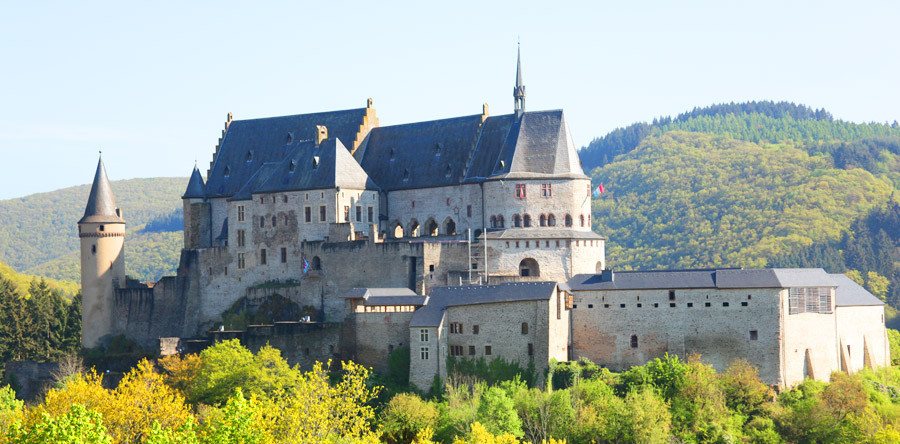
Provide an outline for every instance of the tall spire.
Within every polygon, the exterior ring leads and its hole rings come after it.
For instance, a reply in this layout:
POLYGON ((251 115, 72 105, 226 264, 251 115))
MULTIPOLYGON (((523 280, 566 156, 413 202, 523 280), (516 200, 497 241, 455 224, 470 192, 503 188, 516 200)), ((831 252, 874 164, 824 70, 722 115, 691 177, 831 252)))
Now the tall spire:
POLYGON ((113 195, 103 162, 101 157, 99 161, 84 214, 82 218, 78 223, 126 223, 121 217, 113 195))
POLYGON ((516 84, 514 88, 514 108, 518 116, 525 111, 525 98, 526 94, 523 80, 521 64, 521 52, 520 45, 518 45, 517 56, 517 65, 516 84))
POLYGON ((204 182, 196 164, 195 164, 189 183, 184 194, 183 194, 182 198, 202 198, 206 196, 206 191, 204 182))

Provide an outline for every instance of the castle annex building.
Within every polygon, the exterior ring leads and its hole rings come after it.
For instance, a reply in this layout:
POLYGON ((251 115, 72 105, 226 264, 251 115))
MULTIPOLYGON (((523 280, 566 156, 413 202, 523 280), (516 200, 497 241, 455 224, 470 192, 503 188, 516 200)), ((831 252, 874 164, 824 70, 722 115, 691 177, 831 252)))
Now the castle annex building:
POLYGON ((280 348, 288 359, 305 366, 316 360, 351 359, 386 371, 388 354, 401 347, 411 348, 411 380, 421 387, 446 374, 446 358, 504 358, 545 368, 550 359, 565 360, 586 356, 605 366, 624 368, 664 354, 700 351, 719 368, 737 357, 761 359, 762 373, 772 384, 789 385, 806 376, 826 379, 831 370, 883 365, 888 361, 882 303, 851 282, 819 271, 726 270, 685 272, 614 273, 605 268, 605 238, 591 231, 591 181, 583 171, 562 110, 526 111, 520 58, 514 89, 514 113, 492 116, 486 103, 478 115, 381 127, 371 98, 364 108, 248 120, 227 119, 205 178, 195 166, 184 194, 184 245, 176 275, 149 284, 132 281, 124 276, 125 220, 115 201, 101 160, 98 165, 84 216, 78 223, 81 246, 84 347, 99 346, 114 335, 124 335, 145 347, 178 349, 190 338, 239 338, 252 348, 267 343, 280 348), (302 307, 306 317, 222 332, 223 313, 235 307, 256 307, 276 295, 302 307), (842 299, 865 303, 841 306, 842 299), (831 339, 808 340, 822 334, 831 339))

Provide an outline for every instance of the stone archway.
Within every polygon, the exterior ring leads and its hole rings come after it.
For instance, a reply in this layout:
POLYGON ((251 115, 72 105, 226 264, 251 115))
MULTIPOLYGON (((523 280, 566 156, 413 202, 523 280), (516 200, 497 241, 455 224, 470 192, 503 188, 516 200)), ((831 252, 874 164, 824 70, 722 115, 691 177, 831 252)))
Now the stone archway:
POLYGON ((402 225, 399 221, 395 221, 397 222, 394 222, 393 227, 390 232, 394 238, 403 238, 404 236, 404 230, 402 225))
POLYGON ((419 224, 417 220, 416 219, 412 219, 409 224, 407 228, 407 233, 409 237, 419 237, 420 233, 419 232, 419 224))
POLYGON ((539 266, 536 260, 532 258, 525 258, 520 262, 519 266, 519 270, 520 276, 525 277, 539 277, 540 273, 539 266))

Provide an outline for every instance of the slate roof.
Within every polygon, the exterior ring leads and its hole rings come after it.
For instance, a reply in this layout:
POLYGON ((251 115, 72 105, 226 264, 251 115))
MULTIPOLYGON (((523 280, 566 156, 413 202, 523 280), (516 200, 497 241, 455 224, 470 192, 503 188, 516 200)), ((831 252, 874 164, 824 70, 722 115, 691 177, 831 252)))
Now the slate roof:
POLYGON ((474 115, 447 119, 373 128, 370 132, 361 154, 361 165, 378 185, 387 191, 418 188, 455 185, 461 183, 465 176, 466 168, 477 141, 481 115, 474 115))
POLYGON ((380 306, 409 305, 420 306, 427 303, 428 297, 416 294, 415 292, 407 288, 354 288, 346 292, 342 297, 345 299, 365 299, 364 306, 380 306))
POLYGON ((105 167, 101 158, 98 163, 89 196, 83 216, 78 223, 126 223, 117 213, 117 207, 106 172, 105 167))
POLYGON ((202 198, 206 196, 206 187, 203 179, 197 166, 195 165, 187 187, 181 198, 202 198))
POLYGON ((410 322, 410 327, 435 327, 440 326, 446 307, 482 304, 545 300, 549 300, 553 295, 557 284, 553 282, 516 282, 496 285, 472 286, 434 287, 429 295, 428 303, 414 312, 413 316, 410 322))
POLYGON ((350 142, 354 140, 366 113, 365 108, 347 110, 245 120, 233 120, 228 126, 207 180, 207 197, 230 197, 239 191, 256 171, 265 163, 282 161, 298 144, 315 140, 317 124, 326 126, 329 136, 350 142))
POLYGON ((886 304, 844 274, 828 274, 834 280, 837 285, 835 300, 835 306, 882 306, 886 304))
POLYGON ((838 285, 822 268, 811 268, 809 269, 718 269, 639 271, 615 271, 602 274, 581 274, 573 277, 567 282, 572 290, 630 290, 653 289, 702 288, 780 288, 803 287, 834 287, 838 285))
POLYGON ((256 171, 246 182, 229 200, 252 200, 253 198, 252 194, 257 191, 258 188, 274 174, 279 164, 278 162, 269 162, 260 166, 256 171))
POLYGON ((327 138, 318 147, 311 141, 296 148, 280 162, 276 164, 267 178, 254 188, 252 192, 264 192, 291 191, 340 187, 351 189, 378 189, 375 184, 360 166, 342 143, 337 138, 327 138))

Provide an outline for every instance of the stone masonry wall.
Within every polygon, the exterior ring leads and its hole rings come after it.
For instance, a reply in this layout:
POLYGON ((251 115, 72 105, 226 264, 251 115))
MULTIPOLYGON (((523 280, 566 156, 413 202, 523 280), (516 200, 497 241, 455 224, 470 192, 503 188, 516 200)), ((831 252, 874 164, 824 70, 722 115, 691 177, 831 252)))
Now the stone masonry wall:
POLYGON ((692 352, 701 354, 704 360, 720 371, 724 370, 736 359, 745 358, 758 367, 760 378, 770 384, 780 383, 779 353, 781 339, 790 340, 791 336, 782 331, 779 324, 780 294, 778 290, 764 290, 676 289, 674 300, 669 300, 669 290, 575 291, 572 315, 572 337, 573 359, 584 357, 615 371, 621 371, 669 353, 684 357, 692 352), (637 337, 637 347, 632 347, 632 335, 637 337), (751 339, 751 331, 756 331, 757 339, 751 339))
POLYGON ((553 214, 556 219, 556 228, 565 228, 565 214, 571 215, 573 220, 572 229, 590 231, 589 215, 591 214, 589 192, 591 183, 589 179, 552 178, 540 179, 520 179, 512 178, 504 180, 490 181, 484 183, 486 220, 492 215, 503 215, 506 228, 513 227, 513 215, 518 214, 530 214, 533 229, 540 230, 539 219, 541 214, 553 214), (516 198, 516 184, 525 184, 526 198, 516 198), (542 184, 551 184, 551 197, 541 196, 542 184), (580 218, 583 214, 586 224, 581 225, 580 218))
POLYGON ((427 222, 433 219, 439 226, 439 235, 446 235, 446 223, 449 217, 455 222, 457 235, 462 236, 468 227, 474 231, 484 227, 481 210, 482 206, 481 189, 479 185, 460 185, 456 186, 394 191, 387 194, 387 224, 381 228, 386 231, 388 237, 394 237, 394 228, 398 222, 404 229, 404 237, 410 236, 409 229, 412 221, 416 221, 419 226, 419 236, 425 236, 424 230, 427 222), (471 216, 468 215, 471 208, 471 216))
POLYGON ((377 371, 386 374, 388 370, 388 357, 392 351, 404 346, 409 347, 409 324, 414 312, 367 312, 365 313, 354 313, 356 332, 356 345, 355 362, 373 368, 377 371))
POLYGON ((875 367, 890 366, 890 353, 884 325, 884 306, 845 306, 836 308, 838 336, 846 351, 846 355, 849 359, 849 372, 857 372, 868 365, 875 367), (869 353, 869 363, 865 359, 865 353, 869 353))

